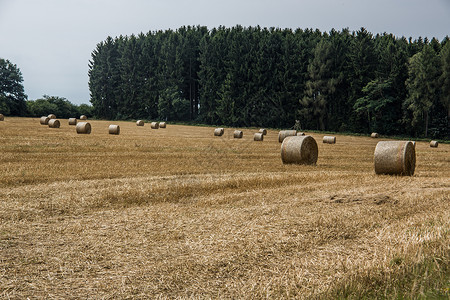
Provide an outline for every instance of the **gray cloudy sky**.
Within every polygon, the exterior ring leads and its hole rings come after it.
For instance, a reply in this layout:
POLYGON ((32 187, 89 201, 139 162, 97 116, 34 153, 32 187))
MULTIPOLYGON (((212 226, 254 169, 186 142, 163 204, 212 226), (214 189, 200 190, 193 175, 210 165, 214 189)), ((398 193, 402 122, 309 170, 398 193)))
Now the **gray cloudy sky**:
POLYGON ((29 99, 38 99, 44 94, 63 97, 76 104, 89 103, 88 74, 88 63, 92 51, 98 43, 108 36, 128 35, 157 30, 176 29, 184 25, 204 25, 210 28, 222 25, 229 27, 236 25, 289 28, 317 28, 324 32, 333 28, 340 30, 347 27, 352 31, 364 27, 374 34, 388 32, 400 37, 435 37, 441 40, 450 33, 450 0, 220 0, 122 0, 0 0, 0 57, 9 60, 21 69, 24 79, 24 86, 29 99))

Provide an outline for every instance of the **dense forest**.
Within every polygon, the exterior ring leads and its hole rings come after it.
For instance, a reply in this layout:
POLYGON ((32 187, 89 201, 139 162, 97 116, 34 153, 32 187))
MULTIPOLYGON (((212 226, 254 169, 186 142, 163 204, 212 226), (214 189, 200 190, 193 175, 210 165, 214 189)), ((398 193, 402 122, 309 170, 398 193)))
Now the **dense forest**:
POLYGON ((187 121, 234 126, 259 126, 279 128, 293 127, 296 119, 300 121, 302 129, 368 133, 375 131, 384 134, 448 138, 450 113, 450 40, 399 38, 390 34, 374 35, 363 28, 356 32, 332 30, 328 33, 317 30, 287 29, 236 26, 232 28, 221 27, 210 29, 200 26, 152 32, 109 38, 97 45, 89 65, 89 86, 95 115, 101 118, 116 119, 154 119, 174 121, 187 121))

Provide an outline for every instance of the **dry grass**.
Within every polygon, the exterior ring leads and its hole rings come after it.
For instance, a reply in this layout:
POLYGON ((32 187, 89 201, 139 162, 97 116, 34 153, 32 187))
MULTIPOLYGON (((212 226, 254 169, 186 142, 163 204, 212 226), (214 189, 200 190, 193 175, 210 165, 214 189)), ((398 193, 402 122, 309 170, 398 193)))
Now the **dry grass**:
MULTIPOLYGON (((359 297, 368 291, 383 299, 385 291, 396 296, 385 283, 401 277, 411 268, 425 262, 448 258, 450 241, 450 145, 444 144, 432 149, 426 142, 416 142, 417 165, 414 177, 374 175, 373 154, 377 140, 366 137, 339 136, 339 143, 332 146, 319 143, 319 158, 316 166, 282 165, 277 132, 269 130, 262 144, 253 142, 252 130, 244 129, 243 139, 233 139, 233 130, 226 130, 222 138, 214 137, 210 128, 171 125, 163 131, 137 126, 131 122, 116 122, 121 128, 121 136, 108 135, 108 121, 91 121, 91 135, 77 135, 73 127, 63 121, 58 131, 39 125, 39 119, 7 118, 0 126, 1 173, 0 178, 0 298, 42 298, 304 298, 359 297), (380 287, 371 289, 373 282, 379 283, 380 287)), ((424 285, 416 284, 406 296, 416 297, 424 293, 424 285)), ((433 286, 437 293, 448 296, 449 289, 443 284, 433 286)), ((441 273, 445 281, 450 277, 441 273)), ((317 140, 322 136, 311 134, 317 140)))

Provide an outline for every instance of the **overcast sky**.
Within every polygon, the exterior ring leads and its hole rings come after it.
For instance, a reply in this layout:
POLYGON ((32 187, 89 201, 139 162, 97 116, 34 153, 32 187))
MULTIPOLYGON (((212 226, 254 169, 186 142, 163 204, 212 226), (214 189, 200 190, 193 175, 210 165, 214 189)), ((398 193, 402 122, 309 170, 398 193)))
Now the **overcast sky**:
POLYGON ((211 28, 223 25, 230 27, 234 25, 289 28, 317 28, 323 31, 329 31, 333 28, 337 29, 348 28, 352 31, 364 27, 373 34, 387 32, 400 37, 435 37, 441 40, 450 33, 450 0, 220 0, 122 0, 0 0, 0 58, 8 59, 19 67, 23 75, 26 94, 33 100, 39 98, 44 94, 63 97, 76 104, 89 103, 88 74, 88 62, 97 43, 104 40, 109 36, 127 35, 157 30, 176 29, 184 25, 204 25, 211 28))

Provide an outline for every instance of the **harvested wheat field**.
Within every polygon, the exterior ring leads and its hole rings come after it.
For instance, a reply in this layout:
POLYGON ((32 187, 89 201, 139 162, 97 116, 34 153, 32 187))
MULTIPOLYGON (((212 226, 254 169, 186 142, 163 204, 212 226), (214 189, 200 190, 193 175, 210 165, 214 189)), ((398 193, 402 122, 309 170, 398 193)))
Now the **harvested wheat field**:
MULTIPOLYGON (((150 126, 139 127, 133 122, 116 122, 120 127, 120 135, 108 134, 109 121, 91 121, 91 135, 79 135, 64 119, 58 131, 39 124, 39 118, 7 118, 0 126, 1 175, 0 180, 0 297, 13 299, 40 298, 105 298, 281 298, 392 297, 449 296, 450 194, 450 145, 442 143, 438 148, 430 148, 429 142, 416 142, 416 167, 414 176, 375 175, 373 160, 374 150, 379 138, 338 136, 338 143, 331 145, 318 143, 318 165, 284 165, 281 160, 278 131, 268 130, 263 142, 253 142, 253 129, 243 129, 243 139, 233 139, 233 128, 226 128, 224 136, 214 137, 212 128, 169 125, 166 130, 151 130, 150 126)), ((320 142, 324 134, 308 134, 320 142)))

